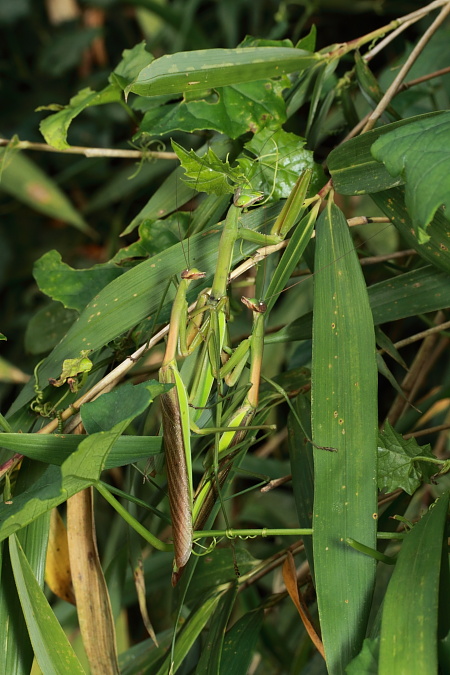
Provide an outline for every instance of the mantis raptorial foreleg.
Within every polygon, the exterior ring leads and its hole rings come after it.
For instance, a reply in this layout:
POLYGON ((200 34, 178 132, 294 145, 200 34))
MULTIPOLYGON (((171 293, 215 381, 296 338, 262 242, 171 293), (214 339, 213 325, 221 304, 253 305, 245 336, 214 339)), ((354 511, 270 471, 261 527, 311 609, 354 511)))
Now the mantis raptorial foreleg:
POLYGON ((241 371, 237 356, 242 359, 241 351, 245 352, 243 360, 245 366, 246 361, 245 354, 250 351, 250 362, 249 387, 244 402, 232 416, 229 421, 229 429, 222 433, 215 452, 213 464, 203 477, 195 495, 193 515, 194 519, 194 528, 198 530, 202 528, 217 498, 220 488, 225 481, 232 466, 231 455, 235 447, 240 445, 247 431, 254 427, 250 426, 256 412, 258 403, 264 336, 264 320, 265 304, 254 299, 242 298, 242 302, 253 311, 253 328, 251 336, 245 342, 244 350, 239 347, 221 371, 223 377, 235 367, 241 371), (238 426, 242 428, 235 430, 231 429, 238 426))
MULTIPOLYGON (((226 426, 221 426, 222 402, 219 397, 217 404, 217 427, 199 429, 196 423, 199 410, 206 406, 214 381, 220 383, 223 378, 228 376, 237 358, 222 366, 221 356, 225 337, 228 308, 227 287, 233 256, 234 245, 240 237, 262 244, 272 244, 280 241, 293 224, 293 197, 289 199, 272 229, 273 234, 265 235, 239 227, 239 217, 242 209, 261 199, 262 194, 236 193, 227 215, 219 246, 219 257, 211 290, 203 296, 201 305, 191 320, 191 325, 204 343, 198 380, 188 403, 186 390, 176 364, 177 347, 179 342, 181 353, 189 353, 193 346, 188 344, 186 332, 186 290, 191 281, 205 276, 197 270, 185 271, 174 302, 166 351, 160 374, 160 381, 176 385, 162 399, 163 427, 167 460, 170 509, 172 517, 175 557, 173 584, 177 580, 190 555, 192 547, 193 497, 190 443, 190 429, 200 433, 222 433, 221 438, 217 437, 214 463, 198 492, 194 517, 199 523, 210 508, 209 503, 213 495, 213 481, 218 488, 223 474, 226 478, 229 468, 221 472, 219 462, 235 446, 239 444, 243 434, 255 427, 249 426, 255 413, 262 353, 263 333, 263 308, 254 301, 249 302, 255 317, 251 341, 251 384, 244 403, 228 421, 226 426), (200 314, 201 320, 195 321, 200 314)), ((297 212, 303 205, 310 175, 300 178, 294 191, 297 212)))

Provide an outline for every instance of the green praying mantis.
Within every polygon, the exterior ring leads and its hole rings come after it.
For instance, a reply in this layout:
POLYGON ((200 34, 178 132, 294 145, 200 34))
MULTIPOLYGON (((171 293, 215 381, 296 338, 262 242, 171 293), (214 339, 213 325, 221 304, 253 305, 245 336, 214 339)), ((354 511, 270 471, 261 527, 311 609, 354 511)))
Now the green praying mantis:
POLYGON ((266 427, 251 425, 257 409, 264 336, 264 318, 266 305, 253 299, 242 298, 243 303, 252 311, 253 323, 251 335, 230 355, 225 352, 225 342, 228 314, 227 286, 232 264, 234 244, 241 238, 265 246, 279 243, 312 200, 305 200, 311 173, 305 172, 298 180, 295 187, 268 235, 240 227, 239 221, 242 210, 262 199, 263 194, 242 189, 237 191, 227 213, 220 241, 218 261, 211 289, 201 292, 196 307, 188 321, 186 293, 191 283, 204 278, 204 273, 194 268, 183 272, 173 304, 165 353, 159 373, 160 382, 174 386, 160 397, 168 481, 168 491, 173 530, 174 562, 172 581, 175 585, 192 552, 194 531, 203 527, 216 500, 232 466, 232 458, 239 449, 247 431, 266 427), (199 434, 215 434, 214 456, 194 495, 192 475, 191 432, 199 434), (250 355, 248 389, 241 405, 223 421, 221 389, 223 380, 232 386, 238 379, 250 355), (189 397, 177 365, 177 355, 186 356, 198 347, 200 351, 192 391, 189 397), (214 382, 217 384, 216 427, 200 428, 196 422, 207 404, 214 382))

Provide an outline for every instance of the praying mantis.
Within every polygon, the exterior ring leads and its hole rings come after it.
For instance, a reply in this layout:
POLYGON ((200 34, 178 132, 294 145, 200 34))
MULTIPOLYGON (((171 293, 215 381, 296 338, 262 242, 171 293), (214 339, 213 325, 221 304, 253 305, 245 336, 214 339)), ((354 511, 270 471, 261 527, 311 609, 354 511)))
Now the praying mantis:
POLYGON ((269 236, 239 227, 239 218, 242 210, 262 199, 263 194, 240 189, 236 192, 228 211, 220 241, 218 261, 211 289, 201 293, 188 330, 186 293, 190 283, 204 278, 205 274, 195 268, 183 271, 172 308, 169 331, 164 358, 159 373, 160 382, 174 386, 160 398, 168 481, 168 491, 173 530, 174 562, 172 581, 175 585, 192 552, 193 530, 203 526, 231 468, 233 449, 240 444, 248 430, 262 428, 250 426, 257 408, 264 335, 264 322, 265 304, 254 299, 241 298, 245 305, 253 312, 253 327, 251 336, 240 345, 228 359, 222 359, 228 311, 227 285, 232 263, 234 245, 239 238, 265 245, 281 242, 308 203, 305 199, 311 173, 305 172, 298 180, 295 187, 275 223, 269 236), (198 412, 206 406, 214 380, 220 388, 221 381, 235 382, 244 366, 250 353, 249 387, 243 402, 222 427, 222 405, 220 391, 217 404, 217 427, 200 429, 196 423, 198 412), (194 499, 190 439, 191 431, 202 434, 215 433, 216 437, 213 462, 201 480, 194 499), (193 394, 189 398, 176 361, 178 351, 185 356, 195 349, 203 342, 193 394))

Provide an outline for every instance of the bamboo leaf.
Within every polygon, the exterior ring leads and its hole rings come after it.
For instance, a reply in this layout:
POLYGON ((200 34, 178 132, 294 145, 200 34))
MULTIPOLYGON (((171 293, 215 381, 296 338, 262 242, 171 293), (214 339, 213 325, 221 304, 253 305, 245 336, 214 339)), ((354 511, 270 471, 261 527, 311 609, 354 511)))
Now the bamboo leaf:
POLYGON ((144 96, 151 96, 196 91, 228 85, 267 79, 296 71, 301 71, 324 57, 294 48, 278 47, 250 47, 231 49, 214 49, 185 52, 164 56, 154 61, 141 71, 133 83, 126 88, 126 94, 131 92, 144 96))
POLYGON ((221 664, 223 645, 225 637, 225 632, 236 598, 238 589, 236 584, 228 590, 218 608, 217 608, 211 621, 207 639, 203 647, 200 659, 196 669, 196 675, 220 675, 223 671, 221 668, 221 664))
MULTIPOLYGON (((450 303, 450 282, 448 274, 434 270, 430 265, 378 283, 368 288, 369 299, 375 325, 415 315, 419 313, 425 313, 448 307, 450 303)), ((265 344, 271 344, 293 340, 303 340, 311 338, 312 330, 312 313, 310 312, 300 317, 278 331, 265 337, 265 344)))
POLYGON ((386 594, 383 607, 378 675, 390 675, 397 672, 425 675, 434 675, 438 670, 437 647, 438 603, 439 583, 444 530, 448 509, 449 495, 447 491, 429 509, 423 518, 413 527, 404 540, 386 594))
POLYGON ((249 668, 263 622, 264 614, 263 608, 247 613, 238 620, 227 633, 224 644, 221 666, 221 673, 247 673, 249 668))
POLYGON ((313 520, 314 534, 313 539, 316 587, 320 620, 328 670, 332 675, 345 672, 346 665, 359 651, 364 639, 375 575, 375 562, 344 544, 347 536, 375 549, 377 500, 376 483, 377 413, 377 376, 373 321, 363 277, 355 252, 346 256, 352 245, 345 216, 330 202, 317 223, 317 238, 315 270, 313 341, 312 382, 312 417, 313 439, 318 446, 335 448, 335 453, 315 448, 314 454, 315 491, 313 520))
POLYGON ((171 673, 175 674, 197 638, 212 614, 215 610, 220 600, 223 596, 223 592, 219 593, 214 593, 204 601, 200 608, 191 613, 176 641, 173 663, 170 652, 155 675, 167 675, 169 668, 171 673))
POLYGON ((34 575, 27 559, 17 539, 13 534, 10 540, 10 554, 16 583, 36 659, 43 673, 50 675, 72 675, 77 673, 84 674, 85 673, 63 631, 47 601, 34 575))
MULTIPOLYGON (((67 459, 70 454, 76 450, 82 441, 83 437, 68 435, 43 435, 32 433, 3 433, 0 438, 2 447, 14 452, 20 453, 27 457, 46 463, 59 466, 67 459)), ((120 436, 114 443, 105 464, 106 469, 129 464, 163 452, 162 440, 161 436, 120 436)))
POLYGON ((37 164, 23 154, 16 152, 6 160, 6 148, 0 148, 0 159, 5 158, 6 163, 3 167, 1 173, 0 188, 31 208, 45 215, 70 224, 87 234, 91 235, 95 234, 54 181, 42 171, 37 164))

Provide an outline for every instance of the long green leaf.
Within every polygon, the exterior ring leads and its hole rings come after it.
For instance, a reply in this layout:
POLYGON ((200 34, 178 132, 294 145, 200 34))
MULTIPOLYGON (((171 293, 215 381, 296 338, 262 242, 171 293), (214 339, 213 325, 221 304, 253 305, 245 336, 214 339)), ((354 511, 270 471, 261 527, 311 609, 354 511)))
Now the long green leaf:
MULTIPOLYGON (((438 672, 437 643, 439 580, 445 522, 447 517, 449 500, 449 493, 445 492, 435 503, 405 538, 391 579, 386 594, 383 607, 378 675, 390 675, 394 673, 408 673, 408 675, 433 675, 438 672)), ((446 555, 443 560, 448 564, 446 555)))
POLYGON ((330 153, 328 160, 328 165, 336 191, 342 194, 354 195, 378 192, 402 184, 404 178, 397 176, 393 178, 382 163, 375 160, 371 153, 371 146, 381 136, 414 121, 441 114, 440 111, 418 116, 383 126, 348 141, 342 144, 330 153))
POLYGON ((193 612, 187 620, 182 632, 177 636, 173 663, 171 663, 171 653, 169 653, 163 664, 158 671, 156 675, 167 675, 168 672, 175 674, 197 638, 217 606, 224 593, 214 593, 204 601, 200 608, 193 612))
MULTIPOLYGON (((450 303, 450 280, 448 274, 442 272, 438 272, 430 266, 421 268, 378 283, 368 288, 368 293, 373 317, 374 325, 396 320, 421 313, 425 313, 448 307, 450 303)), ((265 344, 270 344, 289 341, 310 339, 312 332, 312 311, 295 320, 278 331, 265 337, 265 344)))
POLYGON ((134 82, 125 89, 126 94, 131 92, 144 96, 150 96, 197 91, 222 86, 266 79, 305 69, 324 57, 300 49, 281 47, 248 47, 248 48, 200 50, 167 55, 155 60, 141 71, 134 82))
MULTIPOLYGON (((92 235, 93 231, 53 180, 42 171, 37 164, 24 155, 15 152, 11 158, 5 160, 6 164, 1 171, 0 188, 33 209, 50 217, 70 224, 84 232, 92 235)), ((4 148, 0 148, 0 159, 5 156, 6 152, 4 148)))
MULTIPOLYGON (((20 453, 27 457, 43 462, 60 466, 72 452, 76 451, 85 436, 63 435, 56 434, 52 435, 43 435, 32 433, 5 433, 0 436, 1 446, 11 451, 20 453)), ((150 456, 163 452, 162 437, 158 436, 121 436, 115 442, 105 462, 106 469, 133 463, 150 456)))
POLYGON ((313 351, 312 370, 312 417, 313 439, 317 445, 335 448, 334 452, 314 448, 315 489, 313 521, 314 533, 313 539, 316 587, 321 627, 328 669, 331 675, 344 673, 346 665, 360 649, 364 638, 375 574, 375 561, 346 546, 346 538, 351 537, 371 547, 375 547, 377 499, 376 481, 377 421, 377 375, 373 321, 363 276, 355 253, 344 255, 352 246, 345 216, 330 202, 317 223, 316 270, 314 293, 313 351))
POLYGON ((20 599, 37 662, 43 673, 47 675, 72 675, 79 673, 84 675, 84 671, 67 639, 34 575, 22 548, 15 535, 10 538, 10 552, 14 575, 20 599))

